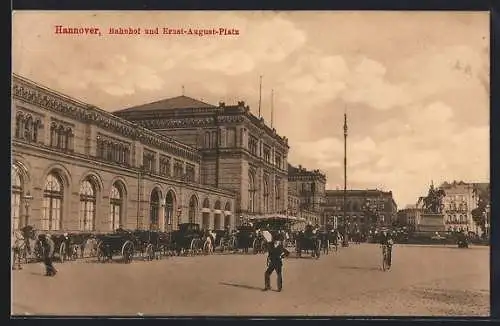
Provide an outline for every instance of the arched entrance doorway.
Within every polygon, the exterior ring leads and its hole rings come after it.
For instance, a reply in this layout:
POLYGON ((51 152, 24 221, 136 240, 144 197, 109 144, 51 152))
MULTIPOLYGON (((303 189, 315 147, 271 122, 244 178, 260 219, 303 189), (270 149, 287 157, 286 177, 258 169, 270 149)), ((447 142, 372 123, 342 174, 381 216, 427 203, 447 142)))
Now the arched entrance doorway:
POLYGON ((165 205, 165 216, 166 224, 165 226, 166 230, 171 231, 173 228, 174 211, 175 205, 175 196, 172 190, 169 190, 166 196, 165 205))
POLYGON ((210 215, 209 211, 210 207, 210 203, 208 198, 205 198, 204 202, 203 203, 202 223, 202 229, 208 230, 209 228, 210 230, 210 215))
POLYGON ((153 228, 158 227, 159 223, 159 221, 160 199, 161 195, 158 189, 154 189, 151 194, 150 199, 150 223, 149 228, 153 228))

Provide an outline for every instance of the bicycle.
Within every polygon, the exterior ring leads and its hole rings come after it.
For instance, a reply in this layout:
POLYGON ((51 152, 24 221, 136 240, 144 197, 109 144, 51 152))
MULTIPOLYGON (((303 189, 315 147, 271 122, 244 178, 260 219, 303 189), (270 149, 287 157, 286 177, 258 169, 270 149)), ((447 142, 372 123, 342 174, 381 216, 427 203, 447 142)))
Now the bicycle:
POLYGON ((383 252, 382 259, 382 267, 383 271, 386 271, 390 269, 391 267, 391 257, 392 245, 388 244, 383 244, 382 246, 381 244, 382 250, 382 254, 383 252))

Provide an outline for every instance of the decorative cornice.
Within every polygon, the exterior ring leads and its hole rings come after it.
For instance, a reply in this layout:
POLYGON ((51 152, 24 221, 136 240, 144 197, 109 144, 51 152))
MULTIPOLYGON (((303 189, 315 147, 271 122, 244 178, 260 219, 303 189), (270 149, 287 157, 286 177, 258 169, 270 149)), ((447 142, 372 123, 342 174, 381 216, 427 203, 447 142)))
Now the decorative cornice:
POLYGON ((201 154, 194 148, 177 141, 170 137, 156 133, 109 113, 94 106, 83 103, 63 95, 39 85, 20 76, 13 75, 12 97, 73 119, 86 123, 90 123, 128 138, 141 141, 146 145, 150 145, 181 157, 197 162, 201 162, 201 154))

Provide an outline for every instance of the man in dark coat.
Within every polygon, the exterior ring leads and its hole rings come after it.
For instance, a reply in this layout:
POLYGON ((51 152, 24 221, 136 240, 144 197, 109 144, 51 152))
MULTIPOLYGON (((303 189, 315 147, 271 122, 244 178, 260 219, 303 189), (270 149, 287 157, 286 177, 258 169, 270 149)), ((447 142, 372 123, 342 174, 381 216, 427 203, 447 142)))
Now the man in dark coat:
POLYGON ((274 270, 276 271, 277 277, 277 288, 278 292, 282 292, 282 275, 283 259, 289 255, 289 251, 283 246, 281 239, 277 240, 274 240, 272 244, 269 247, 267 262, 267 268, 265 272, 265 286, 264 291, 271 289, 270 282, 270 276, 274 270))
POLYGON ((54 267, 52 263, 52 259, 54 254, 55 245, 49 234, 47 234, 41 238, 43 249, 44 262, 46 269, 46 276, 54 276, 57 274, 57 270, 54 267))

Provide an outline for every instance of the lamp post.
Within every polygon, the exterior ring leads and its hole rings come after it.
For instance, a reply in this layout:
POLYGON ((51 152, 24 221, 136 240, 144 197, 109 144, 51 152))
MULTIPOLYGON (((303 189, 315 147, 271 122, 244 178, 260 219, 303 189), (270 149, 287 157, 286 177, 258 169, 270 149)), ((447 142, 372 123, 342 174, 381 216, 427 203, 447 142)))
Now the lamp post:
POLYGON ((344 247, 348 247, 349 245, 347 226, 346 210, 347 190, 347 138, 348 132, 347 119, 347 115, 348 114, 344 113, 344 124, 343 128, 344 132, 344 179, 343 202, 343 230, 344 232, 342 246, 344 247))
POLYGON ((487 239, 489 238, 489 234, 490 220, 490 204, 486 205, 484 215, 485 213, 485 235, 487 239))
POLYGON ((33 198, 33 196, 31 196, 29 190, 23 197, 23 199, 25 207, 25 219, 23 227, 24 226, 28 226, 29 216, 29 209, 30 203, 33 198))
MULTIPOLYGON (((160 210, 162 210, 162 214, 159 215, 162 216, 163 214, 163 222, 161 223, 162 227, 162 230, 160 231, 165 231, 165 225, 167 224, 166 222, 168 219, 168 217, 166 213, 166 198, 161 198, 160 201, 160 210)), ((159 230, 159 226, 158 224, 158 228, 159 230)))
POLYGON ((181 223, 180 224, 180 219, 182 212, 182 210, 180 206, 177 210, 177 225, 179 230, 179 226, 181 223))

